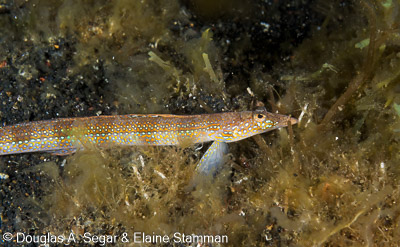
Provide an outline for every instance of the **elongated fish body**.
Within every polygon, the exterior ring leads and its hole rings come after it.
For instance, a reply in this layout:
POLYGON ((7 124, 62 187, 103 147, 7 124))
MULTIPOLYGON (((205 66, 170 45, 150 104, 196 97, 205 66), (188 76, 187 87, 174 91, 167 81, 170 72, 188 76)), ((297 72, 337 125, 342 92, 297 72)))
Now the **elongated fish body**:
MULTIPOLYGON (((54 154, 67 154, 83 147, 86 142, 93 143, 101 147, 106 147, 114 144, 121 145, 178 145, 184 142, 197 143, 212 141, 223 143, 238 141, 260 133, 287 126, 288 122, 295 124, 298 120, 279 114, 269 113, 264 109, 254 111, 232 112, 196 115, 169 115, 165 114, 155 115, 151 114, 141 115, 129 115, 99 116, 75 118, 67 118, 23 123, 0 128, 0 155, 14 154, 32 152, 50 152, 54 154)), ((215 147, 226 147, 226 143, 215 147)))

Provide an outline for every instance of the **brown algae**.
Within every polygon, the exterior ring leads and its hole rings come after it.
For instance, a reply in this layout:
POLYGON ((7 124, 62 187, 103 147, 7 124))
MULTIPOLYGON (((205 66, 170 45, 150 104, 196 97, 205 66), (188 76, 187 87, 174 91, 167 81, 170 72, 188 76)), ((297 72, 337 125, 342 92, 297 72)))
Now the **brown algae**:
MULTIPOLYGON (((215 111, 249 109, 256 98, 283 114, 290 113, 301 121, 291 131, 284 129, 232 144, 223 169, 214 177, 202 178, 193 186, 193 169, 203 153, 192 147, 114 147, 106 151, 91 147, 68 158, 45 162, 43 157, 20 157, 2 158, 0 172, 5 172, 11 177, 1 182, 3 232, 17 230, 68 235, 72 231, 78 235, 85 233, 118 235, 140 231, 171 236, 175 232, 218 235, 227 235, 232 246, 396 246, 400 244, 399 169, 400 97, 399 79, 400 57, 398 2, 385 0, 357 3, 316 1, 311 5, 323 14, 323 21, 314 23, 308 36, 296 45, 281 43, 282 49, 290 54, 271 58, 275 63, 265 66, 261 63, 275 53, 256 48, 251 39, 271 32, 265 22, 261 33, 253 33, 244 28, 235 39, 221 39, 220 29, 228 32, 227 22, 242 27, 234 20, 225 22, 214 11, 187 9, 174 0, 167 5, 156 1, 102 1, 77 4, 34 1, 39 7, 23 13, 29 17, 18 19, 16 29, 28 26, 30 31, 23 33, 27 44, 50 44, 52 48, 61 39, 72 39, 73 51, 59 52, 68 65, 60 81, 71 81, 66 94, 56 82, 33 83, 34 77, 52 75, 53 71, 17 63, 23 58, 1 50, 1 58, 15 63, 19 73, 16 81, 21 88, 31 85, 43 85, 38 90, 42 93, 43 105, 61 107, 55 102, 71 91, 77 95, 63 101, 72 111, 59 110, 63 114, 96 114, 98 110, 114 113, 203 113, 203 105, 215 111), (220 18, 220 26, 204 25, 194 17, 197 13, 204 20, 220 18), (86 93, 79 94, 81 85, 86 93)), ((22 109, 32 107, 33 90, 24 96, 26 103, 15 100, 20 93, 16 85, 1 83, 0 88, 10 93, 1 95, 8 110, 1 109, 0 116, 29 117, 22 109)), ((252 6, 240 12, 242 24, 251 18, 242 16, 259 8, 252 6)), ((52 57, 51 62, 59 61, 52 57)))

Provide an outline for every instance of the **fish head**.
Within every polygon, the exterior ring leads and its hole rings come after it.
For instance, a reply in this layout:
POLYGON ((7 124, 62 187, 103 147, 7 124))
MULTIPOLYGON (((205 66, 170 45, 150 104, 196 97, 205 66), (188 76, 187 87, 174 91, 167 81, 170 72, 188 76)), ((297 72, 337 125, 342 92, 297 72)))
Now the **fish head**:
POLYGON ((227 129, 222 129, 221 133, 216 133, 215 140, 229 142, 238 141, 259 134, 276 129, 288 126, 289 122, 292 125, 296 124, 298 120, 289 116, 273 113, 267 112, 265 108, 259 108, 254 111, 246 111, 235 113, 227 113, 229 117, 227 119, 227 129))
POLYGON ((265 108, 263 107, 264 108, 259 108, 252 112, 252 122, 253 128, 254 128, 260 133, 266 132, 275 129, 285 127, 287 127, 289 123, 292 125, 296 124, 298 121, 297 119, 290 116, 267 112, 265 108))

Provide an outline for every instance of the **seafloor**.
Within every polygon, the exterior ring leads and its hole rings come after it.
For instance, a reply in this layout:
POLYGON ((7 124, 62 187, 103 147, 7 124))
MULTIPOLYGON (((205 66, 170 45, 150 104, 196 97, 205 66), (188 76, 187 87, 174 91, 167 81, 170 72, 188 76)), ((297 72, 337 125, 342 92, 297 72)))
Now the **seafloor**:
MULTIPOLYGON (((17 242, 17 233, 33 236, 68 236, 72 231, 78 239, 70 246, 86 246, 83 234, 131 236, 138 232, 154 235, 172 236, 176 233, 228 236, 229 243, 203 244, 213 246, 400 246, 400 197, 399 193, 400 159, 400 4, 398 0, 332 1, 321 0, 287 1, 194 0, 170 1, 148 0, 83 1, 65 0, 0 0, 0 126, 29 121, 67 117, 143 113, 195 114, 211 112, 253 110, 255 105, 264 104, 269 111, 290 114, 300 120, 298 125, 229 144, 230 150, 222 171, 191 186, 194 168, 207 146, 202 147, 115 147, 105 150, 90 147, 71 156, 59 157, 43 153, 0 156, 0 245, 5 246, 39 246, 47 241, 17 242)), ((189 246, 189 244, 156 242, 162 246, 189 246)), ((116 246, 141 246, 145 244, 117 242, 116 246)))

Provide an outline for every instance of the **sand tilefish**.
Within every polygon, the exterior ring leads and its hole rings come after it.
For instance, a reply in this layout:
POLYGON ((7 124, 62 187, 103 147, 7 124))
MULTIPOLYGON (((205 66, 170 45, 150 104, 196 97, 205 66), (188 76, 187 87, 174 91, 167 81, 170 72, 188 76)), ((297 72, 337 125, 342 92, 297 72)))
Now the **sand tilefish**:
POLYGON ((93 143, 101 147, 108 147, 112 145, 179 145, 183 143, 200 143, 214 141, 200 160, 197 170, 203 172, 208 172, 220 164, 224 155, 228 150, 226 143, 238 141, 249 137, 275 129, 288 126, 289 121, 292 125, 297 123, 297 119, 287 116, 268 112, 264 108, 253 111, 230 112, 196 115, 138 114, 68 118, 30 122, 0 127, 0 155, 15 154, 33 152, 47 152, 57 155, 68 155, 84 147, 86 143, 93 143))

